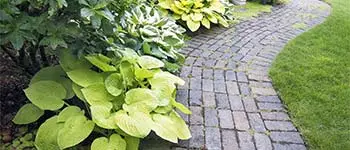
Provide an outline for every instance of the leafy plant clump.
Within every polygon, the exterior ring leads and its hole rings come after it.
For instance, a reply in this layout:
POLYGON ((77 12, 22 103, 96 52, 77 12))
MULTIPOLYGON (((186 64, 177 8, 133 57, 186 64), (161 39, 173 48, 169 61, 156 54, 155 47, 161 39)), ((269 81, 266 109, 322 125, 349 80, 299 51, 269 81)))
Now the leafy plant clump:
POLYGON ((230 8, 219 0, 159 0, 158 6, 163 9, 164 9, 168 10, 175 19, 180 21, 181 22, 185 22, 188 28, 193 32, 198 30, 201 25, 209 29, 211 23, 218 24, 220 24, 226 27, 230 26, 229 25, 228 22, 228 18, 225 17, 225 14, 227 14, 227 8, 230 8))
POLYGON ((182 63, 184 62, 184 56, 177 51, 184 46, 184 34, 186 30, 180 26, 176 24, 175 20, 167 17, 162 16, 160 12, 156 9, 149 6, 145 4, 140 4, 132 9, 131 11, 126 11, 125 15, 121 19, 121 25, 125 32, 120 34, 123 43, 131 48, 138 50, 139 54, 145 55, 143 54, 151 55, 163 60, 167 65, 167 69, 171 71, 177 71, 182 63))
POLYGON ((125 49, 123 50, 115 49, 106 56, 101 54, 86 55, 85 59, 80 60, 76 58, 67 50, 62 51, 60 59, 60 65, 44 68, 37 73, 32 79, 28 88, 24 90, 26 95, 31 103, 24 105, 18 112, 13 121, 17 124, 27 124, 37 121, 44 113, 44 111, 52 111, 54 115, 43 123, 38 129, 34 145, 39 149, 63 149, 75 146, 85 140, 90 134, 94 132, 103 136, 94 139, 91 145, 91 150, 108 149, 137 149, 140 138, 144 138, 152 131, 164 139, 172 142, 177 143, 178 139, 189 139, 191 136, 188 128, 185 122, 178 114, 175 110, 175 108, 187 114, 191 113, 186 107, 175 101, 176 88, 176 84, 180 85, 184 84, 184 81, 168 72, 160 70, 165 65, 162 61, 150 56, 138 56, 132 49, 125 49))
POLYGON ((103 0, 99 1, 91 0, 68 1, 64 0, 32 0, 10 1, 0 1, 0 24, 1 48, 13 61, 27 69, 29 73, 34 75, 28 88, 23 91, 31 103, 24 105, 17 113, 12 122, 19 124, 28 124, 38 121, 40 125, 35 138, 34 144, 37 149, 53 150, 81 146, 91 141, 91 149, 137 149, 139 141, 153 131, 161 137, 169 141, 176 143, 178 139, 187 139, 191 137, 187 125, 177 113, 175 108, 187 114, 191 113, 187 108, 175 100, 176 90, 176 85, 184 84, 183 80, 164 70, 177 71, 184 57, 176 51, 183 46, 183 35, 184 29, 174 23, 175 21, 164 16, 160 16, 158 10, 142 3, 131 10, 125 7, 136 2, 132 0, 122 1, 103 0), (53 55, 58 58, 50 61, 48 55, 53 55), (59 65, 53 65, 55 61, 59 61, 59 65))

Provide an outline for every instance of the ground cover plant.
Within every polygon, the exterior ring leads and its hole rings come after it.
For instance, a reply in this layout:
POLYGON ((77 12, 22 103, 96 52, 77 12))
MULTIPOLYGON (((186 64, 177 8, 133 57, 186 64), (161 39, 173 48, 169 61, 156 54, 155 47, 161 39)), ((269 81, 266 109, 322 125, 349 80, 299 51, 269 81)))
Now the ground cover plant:
POLYGON ((350 149, 350 120, 349 116, 350 112, 349 106, 350 88, 350 42, 350 10, 349 12, 350 3, 346 0, 331 0, 330 3, 332 7, 332 13, 324 23, 305 33, 290 42, 278 56, 270 72, 274 85, 279 91, 282 98, 288 107, 293 120, 305 138, 310 149, 350 149))
POLYGON ((175 100, 176 90, 176 84, 184 84, 183 80, 165 70, 177 70, 171 64, 181 65, 182 55, 176 51, 184 44, 182 33, 185 31, 170 18, 158 15, 157 9, 142 3, 130 10, 125 7, 119 7, 135 3, 137 1, 108 1, 82 0, 76 1, 55 0, 1 1, 1 39, 0 43, 3 51, 17 64, 25 68, 28 73, 34 75, 24 93, 30 102, 21 107, 12 121, 17 124, 28 124, 38 121, 39 126, 34 141, 27 141, 34 139, 28 137, 18 143, 3 145, 7 149, 25 147, 29 148, 34 146, 38 149, 63 149, 91 145, 91 149, 134 149, 138 148, 139 139, 147 136, 152 130, 159 136, 166 140, 176 143, 178 139, 187 139, 191 137, 187 126, 174 109, 181 110, 187 114, 191 113, 187 108, 175 100))
POLYGON ((229 7, 227 6, 219 0, 159 0, 158 6, 160 6, 160 8, 168 10, 169 11, 162 11, 165 12, 170 12, 172 17, 181 22, 185 22, 186 26, 193 32, 198 30, 201 25, 209 29, 211 23, 218 24, 220 24, 226 27, 228 27, 229 26, 228 21, 229 20, 224 17, 224 15, 229 7))

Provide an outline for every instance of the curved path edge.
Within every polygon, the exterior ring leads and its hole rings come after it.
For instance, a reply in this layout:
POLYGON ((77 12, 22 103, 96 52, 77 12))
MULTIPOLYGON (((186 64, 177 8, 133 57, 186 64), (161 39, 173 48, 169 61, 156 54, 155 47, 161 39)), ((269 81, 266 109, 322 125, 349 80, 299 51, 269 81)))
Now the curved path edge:
POLYGON ((180 75, 186 82, 185 86, 178 87, 177 100, 190 108, 193 114, 189 116, 180 114, 189 125, 192 136, 191 140, 181 141, 175 145, 159 140, 151 144, 143 145, 144 149, 172 149, 183 150, 187 149, 230 150, 244 149, 249 150, 259 149, 264 150, 278 150, 282 149, 295 150, 302 150, 307 148, 300 133, 291 121, 287 111, 274 88, 268 75, 269 68, 277 55, 283 48, 286 43, 300 34, 323 22, 330 13, 330 6, 318 0, 292 0, 288 5, 274 7, 272 13, 261 16, 241 23, 230 28, 223 28, 217 27, 195 36, 187 43, 187 47, 181 52, 186 55, 185 65, 182 69, 180 75))

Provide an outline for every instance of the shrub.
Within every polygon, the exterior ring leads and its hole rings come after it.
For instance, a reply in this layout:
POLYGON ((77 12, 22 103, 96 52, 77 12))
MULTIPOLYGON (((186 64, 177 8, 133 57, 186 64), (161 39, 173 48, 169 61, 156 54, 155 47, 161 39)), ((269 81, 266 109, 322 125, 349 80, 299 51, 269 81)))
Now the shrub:
POLYGON ((224 17, 227 7, 219 0, 159 0, 158 6, 163 9, 164 9, 168 10, 175 19, 180 21, 181 22, 185 22, 188 28, 193 32, 199 29, 200 26, 202 25, 209 29, 211 23, 218 24, 220 24, 226 27, 230 26, 229 25, 227 21, 229 21, 224 17))
POLYGON ((136 1, 86 0, 73 1, 57 0, 32 0, 10 1, 0 1, 1 29, 0 33, 2 37, 0 43, 2 49, 10 56, 12 60, 26 68, 30 73, 35 74, 31 80, 28 88, 23 91, 31 103, 24 105, 17 113, 12 122, 19 124, 28 124, 40 120, 48 119, 40 125, 35 140, 35 146, 39 149, 62 149, 76 146, 83 141, 92 142, 91 149, 137 149, 140 138, 147 136, 151 130, 164 139, 176 143, 178 139, 187 139, 191 136, 187 126, 174 109, 176 108, 187 114, 191 113, 187 108, 175 100, 176 90, 176 84, 183 85, 184 81, 168 72, 162 70, 170 64, 180 65, 183 58, 177 51, 183 44, 183 28, 176 25, 174 20, 160 16, 156 9, 143 4, 134 8, 130 11, 124 6, 128 6, 136 1), (49 60, 47 55, 54 55, 58 56, 59 65, 50 66, 56 60, 49 60), (99 137, 93 140, 86 137, 99 137), (37 72, 42 66, 44 68, 37 72))

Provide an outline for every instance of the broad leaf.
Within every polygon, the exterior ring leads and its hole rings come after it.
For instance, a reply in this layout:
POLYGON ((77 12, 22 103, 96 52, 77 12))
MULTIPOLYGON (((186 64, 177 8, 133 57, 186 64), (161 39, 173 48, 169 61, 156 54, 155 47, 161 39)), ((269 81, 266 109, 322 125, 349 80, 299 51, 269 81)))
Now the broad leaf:
POLYGON ((122 138, 121 137, 120 135, 116 134, 112 134, 108 140, 106 137, 101 137, 94 140, 91 146, 91 150, 127 150, 125 149, 130 150, 132 149, 127 149, 127 145, 126 141, 122 138))
POLYGON ((206 27, 208 29, 210 29, 210 22, 207 18, 203 18, 202 22, 201 20, 202 25, 206 27))
POLYGON ((130 90, 126 93, 125 102, 127 105, 122 106, 124 107, 128 109, 124 109, 129 112, 136 111, 141 111, 150 112, 158 106, 158 100, 156 96, 153 92, 152 90, 144 88, 136 88, 130 90))
POLYGON ((55 66, 47 67, 46 67, 42 69, 34 75, 32 79, 31 80, 30 85, 35 83, 39 81, 43 81, 50 80, 60 83, 65 87, 67 94, 65 98, 65 99, 69 99, 73 97, 74 95, 74 93, 72 89, 72 81, 67 78, 66 75, 66 74, 59 64, 55 66))
POLYGON ((143 68, 148 69, 160 68, 164 66, 164 63, 158 59, 150 56, 141 56, 137 61, 139 65, 143 68))
POLYGON ((78 116, 82 116, 84 115, 84 111, 82 111, 79 107, 75 106, 69 106, 65 108, 59 113, 58 118, 58 120, 56 121, 61 122, 65 122, 71 117, 78 116))
POLYGON ((104 84, 94 84, 82 89, 81 90, 85 98, 90 105, 99 104, 97 103, 103 102, 107 102, 113 100, 114 97, 110 94, 108 92, 105 88, 104 84))
POLYGON ((45 112, 36 106, 30 103, 23 105, 17 113, 13 120, 14 123, 17 124, 28 124, 34 122, 40 118, 44 113, 45 112))
POLYGON ((88 119, 84 116, 82 115, 78 116, 73 116, 69 118, 68 119, 64 124, 64 126, 58 133, 57 141, 60 148, 63 149, 76 145, 83 141, 84 139, 88 137, 94 128, 95 124, 90 120, 86 120, 88 119))
POLYGON ((110 75, 106 78, 105 82, 105 86, 107 90, 111 95, 116 96, 120 95, 123 92, 124 88, 122 76, 118 73, 115 73, 110 75))
POLYGON ((100 69, 105 72, 112 71, 116 71, 116 68, 114 66, 110 65, 111 61, 111 59, 101 54, 98 54, 94 55, 90 55, 85 57, 88 61, 100 69))
POLYGON ((188 19, 186 22, 188 28, 193 32, 198 30, 200 26, 200 22, 198 21, 193 21, 192 19, 188 19))
POLYGON ((134 76, 134 71, 133 67, 134 68, 132 64, 127 61, 123 61, 122 63, 121 61, 120 67, 120 71, 122 76, 125 83, 125 85, 129 86, 133 86, 135 81, 134 76))
POLYGON ((111 110, 113 106, 111 102, 106 102, 104 103, 95 104, 91 106, 90 107, 91 111, 91 115, 94 122, 99 126, 106 129, 116 129, 117 127, 116 123, 114 122, 114 118, 115 119, 111 113, 111 110))
POLYGON ((73 55, 72 51, 68 49, 62 49, 59 54, 59 61, 61 66, 65 72, 67 72, 78 69, 87 69, 91 68, 91 64, 84 58, 79 59, 77 56, 73 55))
POLYGON ((159 136, 164 139, 174 143, 176 143, 178 142, 175 124, 171 119, 169 116, 158 114, 153 114, 152 116, 154 123, 153 127, 152 125, 152 130, 159 136))
POLYGON ((151 116, 142 112, 131 112, 127 113, 127 112, 123 110, 119 110, 115 115, 115 121, 119 128, 128 134, 135 137, 142 138, 146 137, 150 132, 151 130, 152 123, 151 116))
POLYGON ((175 101, 174 99, 171 99, 171 104, 179 110, 185 114, 192 114, 192 113, 187 107, 180 103, 175 101))
POLYGON ((72 88, 75 94, 80 100, 85 101, 86 101, 82 92, 82 91, 80 90, 84 88, 74 83, 72 83, 72 88))
POLYGON ((89 69, 78 69, 76 70, 72 70, 74 71, 67 72, 67 74, 72 81, 80 86, 85 87, 87 87, 91 85, 96 84, 103 83, 103 79, 102 75, 89 69))
POLYGON ((58 145, 57 140, 57 136, 59 131, 63 126, 63 124, 61 123, 57 123, 58 116, 53 116, 45 121, 43 124, 41 124, 37 132, 35 140, 35 147, 39 150, 60 150, 60 148, 58 145))
POLYGON ((56 82, 52 81, 40 81, 31 85, 26 89, 24 90, 25 94, 30 101, 41 109, 44 110, 56 110, 62 107, 64 103, 63 99, 66 97, 66 91, 64 87, 60 84, 56 82))

